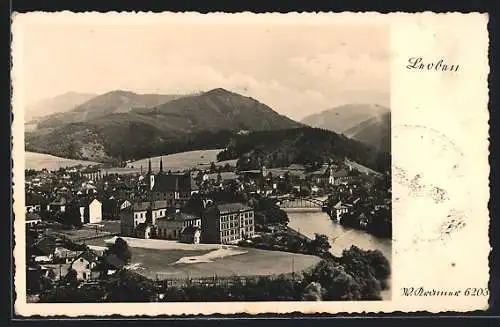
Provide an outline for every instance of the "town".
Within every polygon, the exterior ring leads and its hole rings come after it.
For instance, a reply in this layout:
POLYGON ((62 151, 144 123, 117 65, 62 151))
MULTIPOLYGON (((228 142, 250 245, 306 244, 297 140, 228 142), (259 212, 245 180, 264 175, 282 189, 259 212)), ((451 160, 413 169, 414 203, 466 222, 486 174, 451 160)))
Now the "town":
MULTIPOLYGON (((382 238, 390 238, 392 232, 390 175, 373 171, 347 159, 332 159, 325 164, 307 166, 295 164, 282 168, 268 168, 261 166, 257 169, 241 170, 233 166, 212 164, 205 169, 191 168, 177 171, 165 170, 162 157, 158 163, 149 161, 148 166, 135 173, 119 174, 99 166, 61 168, 57 170, 25 170, 26 206, 26 224, 27 292, 33 302, 65 301, 53 291, 72 285, 76 288, 89 287, 131 272, 149 282, 161 281, 165 291, 159 293, 155 285, 155 297, 151 293, 144 301, 177 300, 176 296, 166 296, 169 285, 175 284, 184 288, 195 280, 204 285, 220 278, 233 286, 234 282, 227 282, 228 278, 266 275, 268 279, 275 275, 285 276, 287 271, 237 273, 224 279, 216 271, 182 278, 184 282, 179 284, 179 279, 160 276, 166 268, 154 269, 143 262, 141 269, 135 269, 130 259, 145 248, 154 246, 159 255, 180 253, 174 262, 186 265, 218 260, 229 262, 225 257, 244 252, 238 249, 258 251, 255 256, 265 256, 268 252, 298 254, 315 258, 331 258, 329 240, 319 231, 313 239, 288 226, 288 209, 311 209, 326 212, 334 224, 341 224, 347 228, 358 229, 382 238), (190 251, 205 253, 197 256, 185 255, 190 251), (211 252, 214 259, 206 259, 211 252)), ((316 262, 298 258, 292 261, 292 276, 300 269, 300 262, 304 260, 304 272, 316 262)), ((361 296, 370 296, 371 292, 360 292, 361 296)), ((387 279, 388 272, 380 279, 387 279)), ((247 287, 252 283, 245 279, 247 287)), ((146 258, 150 253, 142 253, 146 258)), ((97 301, 104 301, 101 296, 97 301)))

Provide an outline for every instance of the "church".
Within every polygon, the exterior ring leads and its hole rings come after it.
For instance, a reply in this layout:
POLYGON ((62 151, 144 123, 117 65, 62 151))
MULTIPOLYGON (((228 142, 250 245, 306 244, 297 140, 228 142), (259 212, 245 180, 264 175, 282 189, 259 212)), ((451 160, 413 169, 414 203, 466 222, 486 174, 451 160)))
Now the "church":
POLYGON ((166 201, 169 207, 174 208, 178 208, 183 207, 190 198, 193 193, 198 193, 199 189, 189 172, 185 173, 173 173, 169 172, 165 173, 163 170, 163 161, 160 157, 160 168, 158 174, 154 174, 151 167, 151 159, 149 159, 148 165, 147 182, 150 201, 166 201))

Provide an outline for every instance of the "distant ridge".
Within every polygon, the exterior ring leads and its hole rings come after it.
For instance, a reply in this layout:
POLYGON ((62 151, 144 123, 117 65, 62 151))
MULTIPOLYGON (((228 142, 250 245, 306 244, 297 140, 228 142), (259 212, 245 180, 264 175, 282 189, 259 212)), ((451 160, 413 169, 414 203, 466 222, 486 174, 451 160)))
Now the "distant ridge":
POLYGON ((122 113, 129 112, 135 109, 141 109, 155 106, 181 97, 184 95, 148 94, 138 94, 133 92, 118 90, 99 95, 93 97, 73 108, 65 112, 58 113, 44 117, 38 124, 37 128, 54 128, 69 123, 85 122, 111 114, 116 113, 122 113))
POLYGON ((344 132, 346 136, 361 142, 386 153, 390 153, 391 149, 391 113, 388 112, 369 119, 351 128, 344 132))
POLYGON ((140 95, 130 92, 118 91, 110 92, 92 99, 74 109, 70 114, 77 115, 85 115, 85 119, 59 119, 45 128, 26 134, 26 150, 42 152, 62 157, 103 162, 110 161, 135 159, 155 155, 192 150, 216 148, 224 148, 232 135, 242 130, 251 131, 259 131, 298 128, 304 125, 279 114, 266 105, 256 100, 221 88, 217 88, 200 94, 183 96, 173 100, 170 96, 140 95), (169 101, 158 104, 166 99, 169 101))
POLYGON ((322 111, 322 112, 310 115, 302 119, 302 123, 314 127, 325 129, 339 133, 343 133, 351 128, 356 126, 369 119, 390 111, 390 109, 376 104, 347 104, 322 111))

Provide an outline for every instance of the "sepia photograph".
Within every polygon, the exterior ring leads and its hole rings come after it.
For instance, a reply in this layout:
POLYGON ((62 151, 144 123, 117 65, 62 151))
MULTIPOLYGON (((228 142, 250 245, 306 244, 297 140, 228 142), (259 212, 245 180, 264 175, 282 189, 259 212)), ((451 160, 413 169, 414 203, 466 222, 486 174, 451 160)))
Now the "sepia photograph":
POLYGON ((29 302, 80 302, 329 301, 390 300, 392 214, 391 209, 391 140, 389 26, 340 24, 292 26, 257 25, 169 24, 143 26, 80 24, 61 26, 48 24, 25 26, 23 38, 25 82, 25 165, 26 289, 29 302))

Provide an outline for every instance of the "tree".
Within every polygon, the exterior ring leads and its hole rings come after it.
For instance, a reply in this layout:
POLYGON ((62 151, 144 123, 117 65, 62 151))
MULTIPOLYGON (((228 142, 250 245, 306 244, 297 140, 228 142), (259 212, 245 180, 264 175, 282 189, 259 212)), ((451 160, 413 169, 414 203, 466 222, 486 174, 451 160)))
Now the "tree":
POLYGON ((66 275, 65 277, 64 275, 63 282, 66 284, 70 286, 75 287, 78 285, 77 273, 74 269, 70 269, 66 275))
POLYGON ((306 286, 302 295, 302 300, 305 301, 322 301, 323 295, 325 291, 322 287, 320 283, 316 282, 311 282, 306 286))
POLYGON ((211 162, 210 165, 210 172, 212 173, 216 172, 216 166, 214 162, 211 162))
POLYGON ((315 233, 315 238, 311 241, 309 245, 310 251, 314 254, 319 255, 323 255, 329 252, 331 246, 329 242, 327 235, 315 233))
POLYGON ((127 242, 121 238, 119 236, 115 241, 115 243, 110 246, 108 250, 108 253, 116 255, 121 260, 126 263, 129 263, 131 259, 132 255, 127 242))
POLYGON ((78 206, 69 206, 66 211, 60 214, 57 219, 62 225, 80 227, 83 225, 81 218, 81 214, 79 209, 78 206))

